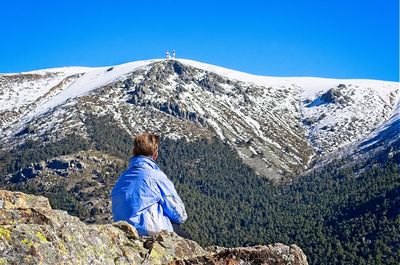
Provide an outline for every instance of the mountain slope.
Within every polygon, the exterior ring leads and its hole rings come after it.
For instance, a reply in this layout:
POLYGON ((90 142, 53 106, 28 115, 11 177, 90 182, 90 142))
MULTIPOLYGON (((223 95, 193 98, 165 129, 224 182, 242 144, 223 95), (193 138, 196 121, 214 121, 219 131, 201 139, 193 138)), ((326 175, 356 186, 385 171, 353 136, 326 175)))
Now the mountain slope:
MULTIPOLYGON (((383 164, 370 163, 371 167, 361 174, 357 174, 357 169, 348 165, 346 161, 337 161, 296 180, 290 185, 274 185, 257 175, 240 160, 234 149, 223 143, 219 139, 194 141, 163 139, 158 164, 174 183, 187 208, 189 218, 184 227, 196 241, 203 245, 217 244, 225 246, 265 244, 275 242, 296 243, 304 250, 311 264, 398 264, 400 216, 398 198, 400 181, 398 167, 400 156, 394 157, 383 164)), ((52 205, 78 215, 83 220, 100 222, 110 220, 110 190, 117 177, 124 168, 123 164, 129 158, 131 142, 129 135, 122 129, 116 128, 104 118, 98 120, 93 116, 90 122, 90 141, 94 141, 94 148, 101 151, 88 150, 84 152, 75 151, 90 148, 82 139, 75 138, 43 146, 39 141, 22 147, 13 157, 20 157, 17 164, 24 169, 12 176, 11 183, 0 182, 0 187, 48 196, 52 205), (107 154, 115 154, 120 160, 107 154), (70 155, 58 157, 65 152, 70 155), (117 135, 123 135, 122 139, 118 139, 117 135), (38 163, 31 162, 45 160, 38 163)))
POLYGON ((86 121, 89 115, 109 117, 112 123, 132 135, 144 131, 156 131, 169 138, 176 139, 184 138, 188 140, 217 137, 233 146, 243 160, 259 174, 275 180, 289 179, 309 168, 313 160, 322 159, 342 148, 363 140, 376 129, 383 125, 394 114, 399 95, 398 83, 368 80, 342 80, 315 78, 285 78, 256 76, 189 60, 180 59, 171 61, 161 60, 140 61, 111 67, 54 69, 20 74, 0 75, 0 99, 2 103, 1 116, 0 142, 3 150, 12 148, 27 140, 55 141, 72 133, 77 133, 85 138, 89 137, 86 121))

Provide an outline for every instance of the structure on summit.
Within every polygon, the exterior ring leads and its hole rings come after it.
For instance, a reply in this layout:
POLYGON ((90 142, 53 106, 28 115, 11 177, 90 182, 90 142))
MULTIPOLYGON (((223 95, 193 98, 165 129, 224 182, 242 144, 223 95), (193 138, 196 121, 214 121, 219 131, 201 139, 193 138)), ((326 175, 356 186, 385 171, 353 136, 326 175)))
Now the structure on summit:
POLYGON ((171 53, 168 51, 166 51, 166 60, 168 60, 172 58, 173 59, 177 58, 176 57, 176 53, 174 49, 172 52, 172 56, 171 58, 171 53))

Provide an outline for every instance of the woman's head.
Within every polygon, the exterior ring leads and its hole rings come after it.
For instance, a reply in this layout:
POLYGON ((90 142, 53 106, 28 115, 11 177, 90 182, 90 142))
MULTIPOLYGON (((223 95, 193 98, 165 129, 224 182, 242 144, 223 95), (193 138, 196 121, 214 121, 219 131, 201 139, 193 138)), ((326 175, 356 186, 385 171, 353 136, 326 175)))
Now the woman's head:
POLYGON ((152 157, 155 161, 156 160, 158 156, 159 139, 160 137, 158 135, 150 133, 145 133, 138 135, 134 138, 133 155, 135 156, 140 155, 152 157))

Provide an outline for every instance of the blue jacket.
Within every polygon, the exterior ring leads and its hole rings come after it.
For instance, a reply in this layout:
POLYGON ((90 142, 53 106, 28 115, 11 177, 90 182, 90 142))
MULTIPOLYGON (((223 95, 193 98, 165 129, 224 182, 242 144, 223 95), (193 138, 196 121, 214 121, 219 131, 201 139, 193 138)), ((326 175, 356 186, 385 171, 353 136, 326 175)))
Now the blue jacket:
POLYGON ((187 214, 183 203, 181 199, 178 195, 173 184, 159 168, 152 158, 145 156, 135 156, 130 160, 128 169, 121 174, 111 192, 113 220, 118 221, 123 220, 133 225, 138 231, 140 235, 145 236, 152 235, 162 230, 173 231, 171 221, 174 223, 183 223, 187 218, 187 214))

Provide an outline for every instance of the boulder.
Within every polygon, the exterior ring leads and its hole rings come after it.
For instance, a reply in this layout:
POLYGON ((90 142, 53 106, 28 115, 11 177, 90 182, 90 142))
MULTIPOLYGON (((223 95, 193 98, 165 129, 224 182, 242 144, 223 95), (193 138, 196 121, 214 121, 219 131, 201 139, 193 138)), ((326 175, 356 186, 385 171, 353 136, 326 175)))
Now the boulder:
POLYGON ((282 264, 293 265, 301 265, 308 264, 307 259, 302 250, 298 246, 294 245, 289 246, 279 243, 266 246, 243 247, 235 248, 218 248, 217 252, 210 255, 200 256, 194 258, 174 261, 169 264, 176 265, 198 265, 202 264, 217 265, 222 265, 229 264, 233 265, 246 264, 271 265, 278 265, 282 264))

